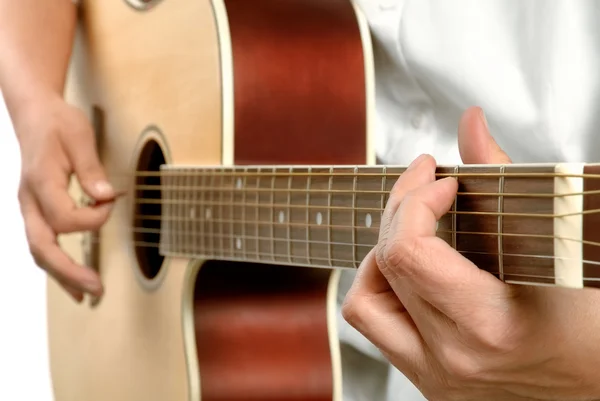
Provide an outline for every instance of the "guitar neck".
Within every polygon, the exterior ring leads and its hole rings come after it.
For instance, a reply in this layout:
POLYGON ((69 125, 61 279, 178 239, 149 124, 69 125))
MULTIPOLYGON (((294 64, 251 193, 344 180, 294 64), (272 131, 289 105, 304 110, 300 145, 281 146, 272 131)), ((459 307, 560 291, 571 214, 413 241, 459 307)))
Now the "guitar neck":
MULTIPOLYGON (((139 227, 135 229, 153 229, 160 232, 160 251, 162 255, 333 268, 357 268, 364 257, 377 243, 381 217, 393 185, 405 168, 397 166, 307 166, 189 167, 163 166, 156 183, 160 186, 160 199, 149 199, 140 187, 136 202, 158 204, 155 228, 139 227)), ((597 286, 600 279, 597 224, 600 199, 599 165, 567 164, 516 164, 512 165, 479 165, 439 166, 436 173, 439 178, 453 176, 458 179, 459 189, 451 209, 438 223, 437 236, 478 266, 506 282, 520 284, 553 285, 568 287, 597 286)), ((136 225, 148 221, 148 216, 137 216, 136 225)))

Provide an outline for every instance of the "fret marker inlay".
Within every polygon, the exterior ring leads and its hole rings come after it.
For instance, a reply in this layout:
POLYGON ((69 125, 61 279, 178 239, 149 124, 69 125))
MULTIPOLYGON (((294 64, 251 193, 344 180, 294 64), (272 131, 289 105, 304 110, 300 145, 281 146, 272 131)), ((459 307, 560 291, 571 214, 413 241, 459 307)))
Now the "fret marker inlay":
POLYGON ((283 211, 280 211, 278 217, 279 224, 280 223, 284 223, 285 219, 285 215, 283 211))
POLYGON ((372 217, 370 213, 367 213, 365 219, 365 224, 367 228, 370 228, 372 224, 372 217))
POLYGON ((206 220, 210 220, 212 216, 212 212, 211 208, 207 208, 205 212, 205 216, 206 220))
POLYGON ((242 179, 240 178, 238 178, 236 182, 236 187, 237 189, 241 189, 242 187, 242 179))
POLYGON ((323 218, 322 217, 322 213, 320 212, 318 212, 316 216, 316 221, 317 225, 321 225, 322 223, 323 218))
POLYGON ((238 250, 242 249, 242 241, 239 237, 237 238, 236 239, 236 247, 238 250))

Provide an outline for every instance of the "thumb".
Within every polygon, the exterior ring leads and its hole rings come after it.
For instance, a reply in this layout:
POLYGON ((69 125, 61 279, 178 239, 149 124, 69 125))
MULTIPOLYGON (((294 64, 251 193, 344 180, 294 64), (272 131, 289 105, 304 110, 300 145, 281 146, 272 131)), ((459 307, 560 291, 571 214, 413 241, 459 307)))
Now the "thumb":
POLYGON ((70 159, 75 173, 84 191, 97 202, 105 202, 113 200, 116 195, 112 186, 108 181, 97 151, 94 132, 89 122, 82 113, 79 117, 81 119, 65 137, 67 143, 63 144, 70 159))
POLYGON ((459 122, 458 135, 458 141, 459 149, 462 161, 466 164, 507 164, 511 163, 510 157, 503 151, 490 134, 486 118, 482 109, 478 107, 471 107, 464 112, 459 122))

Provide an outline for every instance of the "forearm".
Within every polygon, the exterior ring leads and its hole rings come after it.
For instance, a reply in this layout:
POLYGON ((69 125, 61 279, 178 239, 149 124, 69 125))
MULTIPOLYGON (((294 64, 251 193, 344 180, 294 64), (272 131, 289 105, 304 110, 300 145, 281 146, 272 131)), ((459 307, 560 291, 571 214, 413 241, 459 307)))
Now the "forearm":
POLYGON ((0 86, 6 101, 9 111, 13 116, 21 107, 37 97, 41 93, 62 93, 64 87, 73 41, 76 23, 76 7, 71 0, 0 0, 0 86))

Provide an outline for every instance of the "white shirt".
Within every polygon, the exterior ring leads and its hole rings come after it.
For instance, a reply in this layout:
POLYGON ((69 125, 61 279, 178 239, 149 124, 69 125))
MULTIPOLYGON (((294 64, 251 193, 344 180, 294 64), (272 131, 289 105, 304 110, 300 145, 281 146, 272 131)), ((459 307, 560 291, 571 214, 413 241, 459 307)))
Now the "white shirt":
MULTIPOLYGON (((422 153, 430 153, 442 164, 461 164, 457 143, 457 127, 462 111, 476 104, 484 109, 492 134, 515 162, 600 161, 600 137, 597 133, 600 121, 600 29, 600 2, 587 0, 356 0, 369 22, 375 50, 377 119, 377 155, 386 164, 406 164, 422 153)), ((345 381, 344 401, 419 401, 425 399, 395 368, 390 368, 386 387, 382 371, 372 368, 381 358, 376 349, 340 319, 341 339, 364 353, 363 362, 344 367, 351 377, 345 381)), ((340 304, 353 276, 347 272, 341 285, 340 304)))
MULTIPOLYGON (((600 3, 590 0, 355 0, 368 18, 373 39, 377 81, 377 154, 386 163, 408 163, 422 152, 432 153, 440 163, 460 163, 456 140, 458 121, 463 110, 472 105, 483 106, 491 130, 498 142, 516 162, 562 161, 599 161, 598 109, 600 64, 600 3)), ((46 344, 44 296, 45 290, 41 275, 25 253, 22 227, 15 223, 3 230, 4 252, 15 252, 6 259, 19 256, 23 263, 0 269, 0 310, 4 324, 3 343, 11 345, 0 349, 0 371, 14 374, 0 386, 0 399, 15 399, 14 394, 22 394, 24 399, 49 399, 46 344), (32 391, 41 389, 45 392, 34 396, 32 391), (14 309, 15 299, 22 309, 14 309)), ((339 318, 340 338, 346 344, 344 354, 344 401, 419 401, 424 398, 399 372, 388 365, 373 346, 339 318)), ((0 125, 0 160, 6 164, 4 171, 12 173, 8 181, 11 192, 15 193, 19 170, 18 149, 9 124, 0 125)), ((19 212, 16 198, 0 209, 2 221, 14 221, 19 212)), ((346 274, 341 283, 340 303, 351 282, 352 274, 346 274)))

